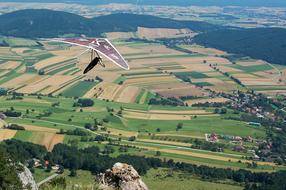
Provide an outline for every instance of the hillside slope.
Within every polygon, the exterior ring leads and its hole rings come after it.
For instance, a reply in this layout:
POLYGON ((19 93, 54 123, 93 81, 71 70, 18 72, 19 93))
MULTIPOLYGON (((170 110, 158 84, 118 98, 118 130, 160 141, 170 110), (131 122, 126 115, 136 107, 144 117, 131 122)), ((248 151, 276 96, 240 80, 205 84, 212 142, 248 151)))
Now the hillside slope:
POLYGON ((108 32, 120 31, 125 32, 123 31, 135 32, 139 26, 144 27, 159 28, 157 27, 166 28, 190 28, 191 30, 204 32, 218 29, 222 27, 203 22, 191 21, 180 21, 145 15, 123 14, 118 14, 96 17, 91 19, 65 12, 40 9, 37 10, 30 9, 26 10, 22 10, 6 14, 0 16, 0 35, 20 37, 54 37, 65 34, 83 34, 91 36, 98 36, 103 33, 108 32))
POLYGON ((216 48, 231 53, 240 54, 245 56, 249 56, 256 59, 261 59, 266 61, 270 63, 286 65, 286 29, 274 28, 256 28, 254 29, 240 29, 234 30, 228 29, 211 32, 200 34, 194 38, 194 42, 204 46, 216 48))

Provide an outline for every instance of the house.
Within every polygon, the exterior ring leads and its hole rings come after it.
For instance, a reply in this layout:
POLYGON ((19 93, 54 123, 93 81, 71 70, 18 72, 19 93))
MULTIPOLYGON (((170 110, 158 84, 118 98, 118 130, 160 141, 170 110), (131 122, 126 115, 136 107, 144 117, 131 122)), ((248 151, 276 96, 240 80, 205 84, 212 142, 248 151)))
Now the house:
POLYGON ((40 167, 42 166, 42 165, 40 160, 35 158, 32 159, 34 163, 34 167, 37 167, 35 168, 40 167))
POLYGON ((218 140, 218 135, 214 133, 213 133, 209 135, 208 140, 211 142, 217 142, 218 140))
POLYGON ((52 170, 59 170, 60 168, 60 166, 58 165, 54 165, 53 167, 52 165, 52 170))
POLYGON ((242 141, 242 137, 238 136, 234 136, 233 139, 235 141, 242 141))

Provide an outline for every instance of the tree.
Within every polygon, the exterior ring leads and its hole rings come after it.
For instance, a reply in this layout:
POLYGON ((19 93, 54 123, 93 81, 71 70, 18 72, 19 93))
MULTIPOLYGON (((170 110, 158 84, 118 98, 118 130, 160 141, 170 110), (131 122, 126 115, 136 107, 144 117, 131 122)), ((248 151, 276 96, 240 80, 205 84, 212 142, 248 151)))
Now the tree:
POLYGON ((162 130, 159 128, 157 128, 156 131, 159 132, 162 130))
POLYGON ((13 162, 7 152, 0 147, 0 185, 1 189, 5 190, 6 189, 22 189, 22 187, 21 182, 20 182, 16 172, 17 168, 16 164, 14 163, 13 162))
POLYGON ((156 151, 156 156, 161 156, 161 152, 160 151, 156 151))
POLYGON ((214 113, 217 114, 219 113, 219 108, 215 108, 214 113))
POLYGON ((45 71, 41 69, 38 71, 39 76, 40 75, 44 75, 45 73, 45 71))
POLYGON ((77 104, 78 105, 81 107, 90 107, 94 105, 94 101, 91 99, 78 99, 77 104))
POLYGON ((176 131, 178 131, 183 128, 183 122, 182 124, 181 122, 177 124, 176 131))
POLYGON ((131 138, 130 136, 128 140, 131 141, 135 141, 136 139, 136 137, 135 136, 131 136, 131 138))
POLYGON ((226 114, 227 113, 227 109, 226 108, 222 108, 220 112, 220 114, 226 114))
POLYGON ((70 169, 70 173, 69 176, 72 177, 76 177, 77 176, 77 172, 76 169, 70 169))

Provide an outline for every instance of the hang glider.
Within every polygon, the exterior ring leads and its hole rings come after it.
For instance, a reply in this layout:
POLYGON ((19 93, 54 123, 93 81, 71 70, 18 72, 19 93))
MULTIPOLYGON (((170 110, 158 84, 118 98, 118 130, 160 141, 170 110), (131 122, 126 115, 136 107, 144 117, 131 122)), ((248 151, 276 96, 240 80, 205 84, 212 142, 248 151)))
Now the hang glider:
POLYGON ((129 70, 129 66, 128 64, 123 57, 119 52, 111 43, 108 39, 102 38, 53 38, 55 39, 50 39, 50 41, 66 43, 69 44, 83 47, 87 48, 86 50, 77 56, 78 57, 82 55, 87 52, 91 52, 91 61, 90 63, 85 70, 84 73, 86 73, 96 66, 98 63, 104 67, 106 67, 105 66, 99 54, 101 54, 107 58, 118 66, 126 70, 129 70))

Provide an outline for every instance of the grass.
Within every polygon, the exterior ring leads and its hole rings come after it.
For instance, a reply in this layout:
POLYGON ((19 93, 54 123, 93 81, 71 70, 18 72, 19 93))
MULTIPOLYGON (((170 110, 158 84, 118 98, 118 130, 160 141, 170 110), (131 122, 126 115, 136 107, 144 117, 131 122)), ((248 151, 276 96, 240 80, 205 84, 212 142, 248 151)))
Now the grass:
POLYGON ((273 68, 267 64, 259 65, 247 66, 243 66, 236 64, 234 65, 230 65, 230 67, 231 67, 242 70, 242 71, 247 72, 256 72, 263 71, 272 70, 273 68))
MULTIPOLYGON (((160 158, 163 159, 173 159, 177 161, 185 162, 200 165, 205 165, 213 167, 223 168, 242 169, 250 169, 248 168, 247 168, 247 164, 236 162, 230 161, 232 162, 217 160, 200 157, 196 157, 185 155, 170 153, 161 152, 161 154, 160 158)), ((255 172, 264 171, 270 171, 285 170, 285 167, 281 167, 265 165, 260 165, 255 169, 251 169, 251 171, 257 171, 255 172)), ((149 156, 154 157, 156 153, 157 152, 151 151, 145 151, 144 154, 144 156, 149 156)))
POLYGON ((62 95, 68 97, 81 97, 85 94, 98 83, 94 82, 88 81, 80 81, 63 92, 62 95))
POLYGON ((208 82, 200 82, 198 83, 192 83, 195 84, 196 86, 203 87, 210 86, 214 86, 214 85, 208 82))
POLYGON ((186 80, 188 80, 190 78, 197 79, 208 78, 210 77, 206 75, 206 74, 194 71, 190 72, 176 72, 174 73, 176 77, 181 79, 185 81, 186 80))
POLYGON ((11 47, 20 47, 35 46, 39 46, 39 45, 36 41, 27 39, 20 38, 16 38, 2 37, 1 39, 0 37, 1 41, 2 41, 9 45, 11 47))
POLYGON ((48 172, 44 171, 44 169, 35 168, 34 171, 33 176, 36 182, 39 182, 47 178, 52 175, 54 174, 52 172, 48 172))
POLYGON ((17 131, 16 135, 14 137, 15 139, 23 141, 30 141, 31 138, 33 134, 31 131, 17 131))
POLYGON ((75 177, 70 177, 69 174, 70 172, 67 170, 65 170, 65 171, 61 176, 65 177, 67 182, 67 186, 70 187, 77 185, 85 187, 89 187, 93 185, 94 185, 95 177, 89 171, 77 170, 77 176, 75 177))
MULTIPOLYGON (((95 176, 94 176, 88 171, 81 170, 77 170, 77 176, 75 177, 70 177, 69 174, 70 173, 69 170, 65 170, 63 174, 59 175, 59 177, 64 177, 66 180, 67 185, 66 189, 73 189, 77 186, 78 186, 82 187, 79 189, 92 189, 92 188, 95 184, 95 176)), ((54 174, 53 172, 46 172, 45 170, 41 169, 35 169, 35 173, 34 171, 33 176, 34 177, 36 182, 42 181, 44 179, 54 174)), ((58 187, 46 187, 43 189, 57 189, 62 190, 62 188, 58 187)))
POLYGON ((146 131, 154 133, 158 127, 163 132, 175 131, 178 123, 181 122, 185 125, 181 131, 190 132, 194 132, 202 134, 208 133, 227 134, 235 136, 240 136, 245 137, 249 136, 260 137, 265 137, 265 129, 257 129, 249 127, 245 122, 230 120, 226 120, 220 117, 216 117, 212 116, 211 117, 203 116, 198 116, 198 118, 188 121, 171 121, 149 120, 129 119, 128 122, 127 128, 123 127, 123 128, 135 131, 146 131))
POLYGON ((209 189, 218 190, 242 190, 243 188, 244 187, 229 184, 225 184, 217 182, 210 182, 205 180, 201 180, 201 179, 195 176, 191 176, 191 175, 180 172, 171 171, 167 169, 152 169, 148 171, 147 175, 143 176, 143 181, 145 182, 149 189, 160 190, 172 189, 181 190, 205 190, 209 189))

